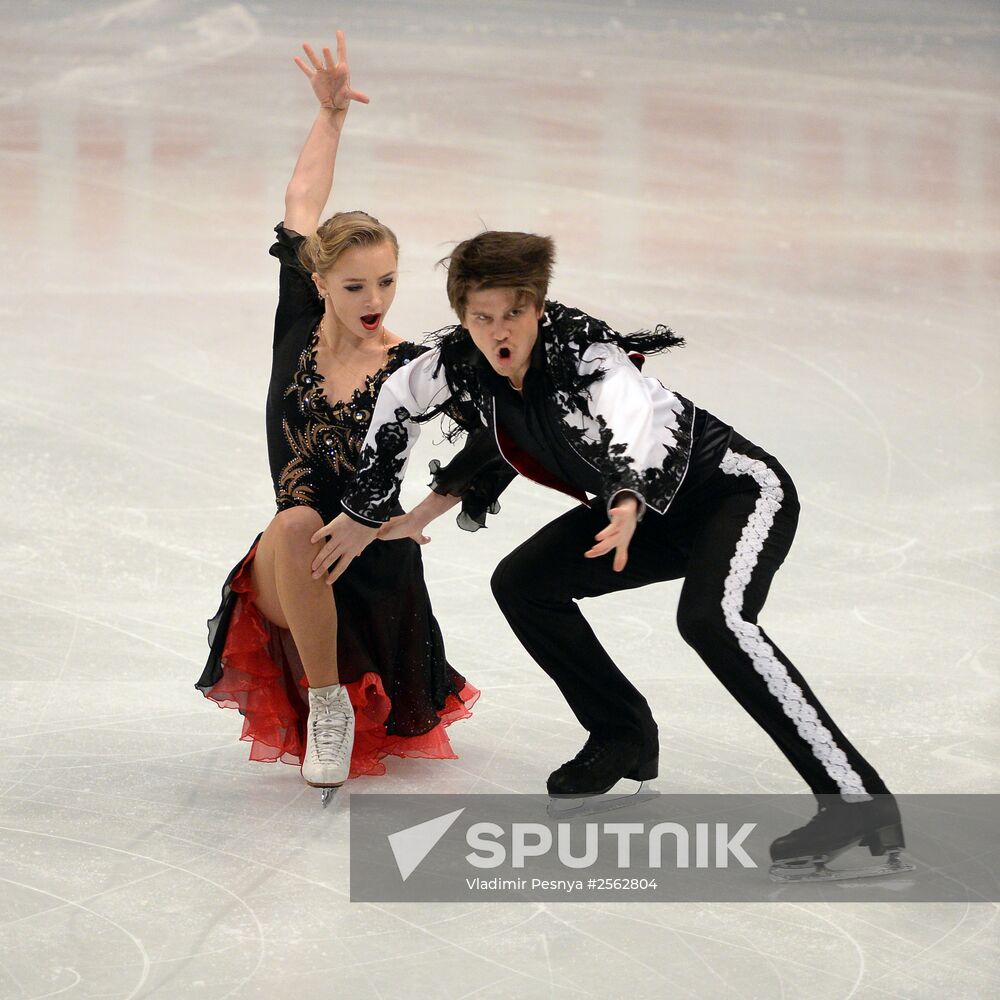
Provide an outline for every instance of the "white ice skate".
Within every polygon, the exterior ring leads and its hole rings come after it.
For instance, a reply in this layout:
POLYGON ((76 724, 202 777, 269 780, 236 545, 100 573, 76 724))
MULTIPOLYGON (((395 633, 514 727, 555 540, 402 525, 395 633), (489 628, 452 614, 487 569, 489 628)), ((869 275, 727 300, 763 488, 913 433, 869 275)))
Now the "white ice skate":
POLYGON ((347 780, 354 738, 355 720, 353 708, 345 688, 339 684, 309 689, 309 715, 307 723, 307 742, 301 773, 307 784, 323 789, 322 803, 325 807, 331 799, 334 791, 347 780))

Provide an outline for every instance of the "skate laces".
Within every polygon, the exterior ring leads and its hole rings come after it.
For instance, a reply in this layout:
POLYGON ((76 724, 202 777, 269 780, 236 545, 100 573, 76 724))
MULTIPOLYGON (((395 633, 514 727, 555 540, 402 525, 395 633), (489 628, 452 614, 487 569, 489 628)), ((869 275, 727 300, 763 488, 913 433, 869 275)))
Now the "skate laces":
POLYGON ((587 765, 595 763, 603 757, 607 755, 612 749, 612 744, 595 736, 590 736, 587 740, 584 746, 570 763, 572 764, 587 765))
POLYGON ((347 744, 353 710, 349 705, 345 708, 340 700, 334 694, 313 696, 310 706, 311 714, 310 720, 315 755, 322 763, 340 764, 348 749, 347 744))

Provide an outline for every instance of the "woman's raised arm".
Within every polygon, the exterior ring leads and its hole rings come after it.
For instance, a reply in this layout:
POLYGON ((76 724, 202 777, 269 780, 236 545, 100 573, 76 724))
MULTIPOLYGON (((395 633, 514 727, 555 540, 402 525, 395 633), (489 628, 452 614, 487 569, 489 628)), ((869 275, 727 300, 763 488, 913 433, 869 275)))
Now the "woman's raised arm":
POLYGON ((337 151, 341 133, 351 101, 369 104, 369 97, 351 88, 344 32, 337 31, 337 59, 335 63, 329 48, 324 48, 322 62, 307 43, 302 46, 308 62, 296 56, 294 62, 307 77, 319 102, 319 111, 300 154, 286 190, 284 223, 286 228, 307 236, 312 234, 317 227, 331 192, 337 151))

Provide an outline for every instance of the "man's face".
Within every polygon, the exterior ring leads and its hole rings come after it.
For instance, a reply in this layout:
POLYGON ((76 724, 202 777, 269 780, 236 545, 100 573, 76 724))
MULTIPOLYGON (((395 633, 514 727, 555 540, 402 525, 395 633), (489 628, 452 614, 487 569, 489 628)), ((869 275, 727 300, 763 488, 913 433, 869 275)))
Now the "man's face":
POLYGON ((476 346, 487 359, 496 372, 507 377, 516 388, 520 388, 525 374, 530 366, 531 355, 538 333, 537 323, 543 312, 529 300, 525 300, 516 290, 508 288, 478 290, 468 294, 463 324, 469 331, 476 346))

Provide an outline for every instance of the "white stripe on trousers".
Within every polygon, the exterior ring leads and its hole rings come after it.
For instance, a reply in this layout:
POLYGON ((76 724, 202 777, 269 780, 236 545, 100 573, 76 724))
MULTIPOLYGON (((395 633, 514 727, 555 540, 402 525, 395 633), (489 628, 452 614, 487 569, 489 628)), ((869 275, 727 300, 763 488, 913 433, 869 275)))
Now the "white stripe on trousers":
POLYGON ((766 682, 768 690, 778 701, 785 715, 795 723, 798 734, 807 742, 827 773, 836 783, 845 799, 869 799, 861 778, 851 767, 846 755, 835 743, 832 734, 821 722, 815 709, 806 701, 803 690, 792 681, 785 667, 777 658, 771 645, 764 639, 758 626, 742 618, 745 591, 784 497, 779 477, 762 461, 728 450, 719 468, 728 475, 749 475, 760 489, 760 495, 737 544, 724 585, 724 592, 721 604, 727 626, 736 638, 741 650, 749 656, 756 671, 766 682))

